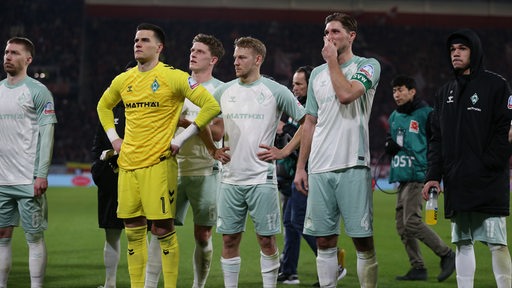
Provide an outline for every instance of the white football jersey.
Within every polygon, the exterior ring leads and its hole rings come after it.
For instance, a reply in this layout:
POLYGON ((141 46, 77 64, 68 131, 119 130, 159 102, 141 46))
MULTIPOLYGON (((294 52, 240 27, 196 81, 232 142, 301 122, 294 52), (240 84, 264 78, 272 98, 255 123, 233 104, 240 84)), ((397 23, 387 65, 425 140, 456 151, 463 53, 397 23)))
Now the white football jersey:
POLYGON ((328 69, 327 64, 316 67, 312 72, 309 83, 306 113, 317 117, 317 123, 314 131, 309 159, 308 169, 309 173, 319 173, 357 166, 370 166, 369 138, 368 125, 373 100, 380 77, 380 65, 375 59, 371 59, 355 56, 341 66, 343 73, 349 81, 357 81, 365 87, 365 93, 350 104, 341 104, 335 94, 328 69))
POLYGON ((231 161, 223 166, 222 182, 237 185, 250 185, 268 183, 277 183, 275 168, 275 161, 271 162, 260 161, 256 153, 263 150, 258 146, 263 143, 272 147, 276 135, 277 125, 283 111, 298 122, 306 115, 304 109, 288 88, 265 77, 261 78, 250 84, 242 84, 238 78, 217 88, 214 95, 221 107, 225 130, 224 145, 230 147, 231 161))
POLYGON ((48 89, 38 81, 30 77, 26 77, 25 79, 15 85, 10 86, 5 78, 0 83, 0 185, 23 185, 32 184, 36 171, 38 163, 37 155, 39 155, 39 126, 58 122, 55 115, 53 97, 48 89))
MULTIPOLYGON (((179 164, 179 176, 203 176, 212 175, 214 166, 219 164, 210 155, 206 147, 197 133, 188 139, 182 146, 177 156, 178 166, 179 164)), ((181 116, 190 121, 193 122, 200 111, 199 107, 186 98, 184 104, 182 111, 181 116)), ((202 84, 212 95, 216 88, 224 83, 216 78, 213 78, 202 84)), ((179 127, 175 135, 177 135, 183 132, 184 128, 179 127)), ((217 147, 220 147, 221 143, 216 143, 217 147)))

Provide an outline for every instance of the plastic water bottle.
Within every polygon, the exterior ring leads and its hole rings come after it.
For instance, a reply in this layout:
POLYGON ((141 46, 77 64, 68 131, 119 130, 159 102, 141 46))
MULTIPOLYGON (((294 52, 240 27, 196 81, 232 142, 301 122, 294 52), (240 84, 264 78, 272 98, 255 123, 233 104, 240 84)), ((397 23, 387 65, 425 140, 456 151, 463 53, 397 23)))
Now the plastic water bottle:
POLYGON ((429 198, 426 203, 426 224, 430 225, 434 225, 437 224, 438 205, 437 201, 438 197, 437 188, 432 186, 429 190, 429 198))

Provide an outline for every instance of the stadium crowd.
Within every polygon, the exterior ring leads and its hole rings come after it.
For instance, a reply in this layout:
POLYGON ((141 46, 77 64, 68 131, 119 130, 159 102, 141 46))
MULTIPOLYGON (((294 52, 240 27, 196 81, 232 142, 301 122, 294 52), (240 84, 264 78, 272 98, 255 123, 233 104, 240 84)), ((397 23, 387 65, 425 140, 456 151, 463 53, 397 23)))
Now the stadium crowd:
MULTIPOLYGON (((54 95, 58 114, 53 163, 62 164, 69 162, 90 163, 93 134, 98 121, 95 108, 99 98, 113 77, 118 74, 133 57, 130 45, 136 25, 144 21, 152 22, 164 28, 169 39, 164 54, 166 63, 187 71, 190 40, 198 33, 213 34, 220 39, 226 48, 226 55, 232 55, 234 39, 243 36, 255 36, 266 43, 269 56, 262 68, 263 73, 290 87, 293 71, 301 65, 317 65, 323 62, 319 50, 322 45, 323 24, 314 23, 266 21, 198 20, 147 19, 142 16, 136 19, 104 17, 88 15, 85 3, 80 1, 51 0, 33 1, 1 1, 0 10, 5 12, 0 19, 0 37, 6 41, 10 36, 21 35, 34 39, 37 57, 28 72, 32 76, 47 73, 40 80, 47 85, 54 95)), ((370 124, 370 148, 374 159, 382 154, 387 127, 386 121, 394 106, 390 85, 391 79, 398 73, 412 75, 418 83, 419 96, 430 102, 434 92, 447 78, 442 50, 446 37, 455 27, 434 27, 411 25, 388 25, 385 19, 360 26, 354 50, 359 55, 378 59, 382 67, 381 80, 375 97, 370 124)), ((485 28, 471 27, 479 34, 486 46, 487 66, 508 79, 512 79, 512 56, 512 30, 503 28, 485 28)), ((226 81, 235 78, 231 59, 227 56, 217 67, 215 73, 220 80, 226 81)))

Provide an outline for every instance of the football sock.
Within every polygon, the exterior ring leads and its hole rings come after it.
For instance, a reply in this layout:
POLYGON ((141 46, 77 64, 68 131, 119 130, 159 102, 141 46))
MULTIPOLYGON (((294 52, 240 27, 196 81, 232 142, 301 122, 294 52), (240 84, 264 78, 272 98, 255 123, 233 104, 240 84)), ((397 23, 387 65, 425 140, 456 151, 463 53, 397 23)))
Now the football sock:
POLYGON ((234 288, 238 287, 238 280, 240 271, 241 263, 241 258, 238 256, 239 257, 235 257, 227 259, 221 257, 221 265, 224 277, 224 284, 225 288, 234 288))
POLYGON ((117 269, 120 257, 120 238, 122 230, 120 229, 108 229, 108 227, 105 231, 104 259, 105 271, 105 281, 104 288, 116 288, 116 277, 117 269))
POLYGON ((362 252, 358 251, 356 252, 357 256, 357 272, 361 288, 368 288, 377 287, 378 264, 377 262, 375 250, 371 250, 362 252))
POLYGON ((148 255, 147 263, 146 267, 146 271, 145 288, 157 288, 159 282, 160 274, 162 267, 162 259, 161 252, 160 243, 157 235, 151 234, 149 242, 148 255))
POLYGON ((7 282, 9 273, 11 269, 12 263, 12 246, 11 242, 12 238, 0 238, 0 288, 6 288, 7 286, 7 282))
POLYGON ((263 282, 263 288, 272 288, 276 287, 277 283, 278 272, 280 264, 279 259, 279 251, 275 250, 277 251, 272 255, 266 255, 260 250, 260 263, 263 282))
POLYGON ((127 238, 127 257, 128 267, 130 278, 131 288, 144 288, 145 269, 147 258, 147 237, 146 239, 147 227, 145 226, 140 226, 131 228, 126 227, 125 231, 127 238))
POLYGON ((200 242, 196 240, 196 244, 195 246, 193 263, 194 275, 194 279, 193 288, 204 288, 210 269, 212 258, 213 250, 212 239, 211 235, 208 240, 206 245, 202 246, 200 242))
POLYGON ((26 238, 29 250, 29 268, 31 280, 31 288, 42 288, 43 286, 44 279, 47 261, 47 253, 44 239, 42 231, 37 233, 25 233, 26 238))
POLYGON ((508 247, 503 245, 498 245, 488 244, 491 252, 492 258, 492 265, 495 278, 496 282, 498 288, 507 288, 512 287, 512 268, 511 259, 508 247))
POLYGON ((178 272, 179 262, 179 248, 177 236, 175 230, 165 235, 158 237, 159 242, 160 241, 162 264, 162 271, 164 282, 164 288, 172 288, 176 287, 177 283, 178 272))
POLYGON ((337 247, 334 247, 326 249, 318 249, 316 258, 318 279, 321 287, 336 287, 337 283, 338 264, 337 251, 337 247))
POLYGON ((470 245, 457 245, 456 252, 456 273, 457 285, 458 287, 471 288, 473 287, 474 277, 476 267, 476 263, 473 245, 469 244, 470 245))

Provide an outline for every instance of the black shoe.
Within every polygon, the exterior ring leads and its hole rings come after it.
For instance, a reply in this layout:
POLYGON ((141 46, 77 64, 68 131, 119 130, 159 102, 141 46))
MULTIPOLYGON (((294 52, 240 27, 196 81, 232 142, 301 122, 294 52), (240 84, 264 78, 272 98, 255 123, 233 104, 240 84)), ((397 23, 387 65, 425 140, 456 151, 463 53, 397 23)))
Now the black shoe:
POLYGON ((300 284, 300 282, 297 274, 291 274, 279 273, 277 278, 277 282, 279 283, 288 284, 292 284, 292 285, 296 284, 300 284))
POLYGON ((398 276, 397 275, 396 280, 423 280, 421 281, 427 280, 427 270, 423 268, 412 268, 403 276, 398 276))
POLYGON ((441 271, 437 278, 438 281, 441 282, 445 280, 451 276, 455 270, 455 253, 451 250, 449 253, 441 258, 440 267, 441 265, 441 271))
POLYGON ((320 287, 320 286, 319 282, 317 282, 313 284, 312 287, 320 287))

